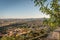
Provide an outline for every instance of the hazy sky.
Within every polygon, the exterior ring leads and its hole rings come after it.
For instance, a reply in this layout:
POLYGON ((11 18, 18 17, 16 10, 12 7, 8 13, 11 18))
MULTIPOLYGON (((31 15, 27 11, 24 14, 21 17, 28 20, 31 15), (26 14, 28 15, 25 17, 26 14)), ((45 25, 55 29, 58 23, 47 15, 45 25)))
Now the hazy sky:
POLYGON ((34 2, 31 0, 0 0, 0 18, 36 18, 49 17, 49 16, 42 14, 39 10, 39 8, 34 6, 34 2))

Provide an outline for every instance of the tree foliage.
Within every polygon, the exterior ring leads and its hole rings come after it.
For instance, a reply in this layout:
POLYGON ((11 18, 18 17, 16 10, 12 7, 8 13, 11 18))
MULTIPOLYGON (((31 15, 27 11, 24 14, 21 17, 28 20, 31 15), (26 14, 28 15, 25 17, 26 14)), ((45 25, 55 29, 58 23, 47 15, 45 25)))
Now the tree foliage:
POLYGON ((53 28, 54 26, 54 28, 58 26, 60 26, 60 0, 34 0, 35 6, 39 6, 39 7, 42 13, 43 12, 45 14, 50 16, 51 17, 47 20, 44 20, 48 23, 45 24, 47 24, 51 27, 53 28))

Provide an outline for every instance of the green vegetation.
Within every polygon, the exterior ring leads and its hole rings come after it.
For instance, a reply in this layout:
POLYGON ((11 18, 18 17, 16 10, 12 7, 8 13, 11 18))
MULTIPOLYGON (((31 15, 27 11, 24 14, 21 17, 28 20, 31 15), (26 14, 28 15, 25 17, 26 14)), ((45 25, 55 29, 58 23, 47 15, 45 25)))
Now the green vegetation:
POLYGON ((19 23, 18 24, 13 24, 3 28, 0 28, 1 31, 0 32, 1 32, 5 34, 5 31, 7 34, 9 34, 9 35, 5 35, 0 40, 40 40, 40 39, 42 40, 48 36, 48 33, 56 28, 60 26, 60 4, 59 4, 60 0, 50 0, 50 2, 47 2, 47 1, 49 1, 49 0, 34 0, 34 2, 36 4, 36 6, 39 6, 40 9, 42 13, 43 12, 44 14, 46 14, 50 16, 50 18, 49 19, 44 20, 44 22, 41 22, 41 23, 40 22, 37 22, 35 21, 34 22, 32 21, 32 22, 22 23, 22 24, 19 24, 19 23), (30 31, 30 32, 27 32, 27 31, 30 31), (13 35, 10 35, 10 34, 13 34, 13 35), (37 23, 35 24, 35 22, 37 23), (25 32, 24 34, 23 32, 25 32), (21 35, 20 33, 22 33, 21 35), (43 26, 45 26, 43 27, 43 26), (26 31, 26 30, 28 30, 26 31), (9 33, 11 33, 9 34, 9 33), (46 3, 47 2, 47 3, 46 3), (40 23, 40 24, 39 23, 40 23), (43 23, 43 24, 42 24, 43 23), (40 24, 41 24, 41 25, 40 24), (3 31, 3 32, 2 32, 3 31), (10 35, 10 36, 9 35, 10 35))
POLYGON ((15 40, 15 38, 14 37, 10 37, 4 36, 0 39, 3 40, 15 40))
POLYGON ((50 26, 51 30, 55 29, 56 27, 60 26, 60 3, 59 5, 60 0, 34 0, 35 5, 38 6, 39 6, 41 12, 43 12, 45 14, 49 15, 51 17, 47 20, 45 20, 45 23, 50 26), (48 3, 48 1, 49 1, 49 2, 48 3))

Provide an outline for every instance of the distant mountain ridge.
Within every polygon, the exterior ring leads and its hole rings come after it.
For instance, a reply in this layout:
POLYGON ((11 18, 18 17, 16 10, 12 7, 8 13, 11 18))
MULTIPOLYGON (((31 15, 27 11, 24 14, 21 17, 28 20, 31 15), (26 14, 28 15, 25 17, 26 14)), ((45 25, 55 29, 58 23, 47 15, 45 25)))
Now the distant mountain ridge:
POLYGON ((12 24, 17 23, 24 23, 25 22, 38 20, 43 21, 45 19, 43 18, 29 18, 25 19, 0 19, 0 27, 3 26, 12 24))

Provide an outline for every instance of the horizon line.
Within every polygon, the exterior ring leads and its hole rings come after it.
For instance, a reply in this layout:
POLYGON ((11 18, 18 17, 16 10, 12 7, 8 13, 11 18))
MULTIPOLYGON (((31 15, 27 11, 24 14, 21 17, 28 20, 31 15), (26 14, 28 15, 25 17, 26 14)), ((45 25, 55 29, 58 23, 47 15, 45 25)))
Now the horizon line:
MULTIPOLYGON (((36 19, 34 18, 0 18, 1 19, 36 19)), ((43 18, 47 18, 45 17, 40 17, 43 18)), ((38 17, 37 19, 39 19, 38 17)))

